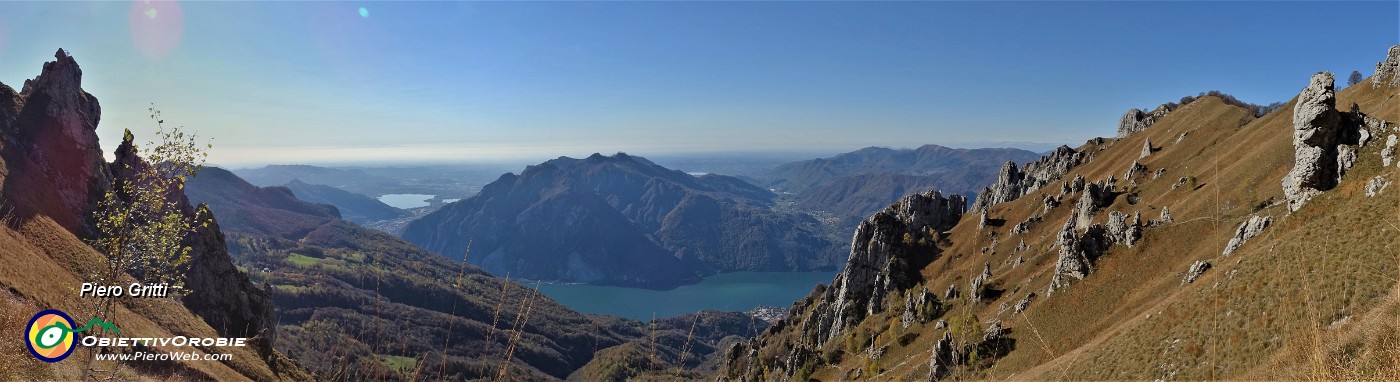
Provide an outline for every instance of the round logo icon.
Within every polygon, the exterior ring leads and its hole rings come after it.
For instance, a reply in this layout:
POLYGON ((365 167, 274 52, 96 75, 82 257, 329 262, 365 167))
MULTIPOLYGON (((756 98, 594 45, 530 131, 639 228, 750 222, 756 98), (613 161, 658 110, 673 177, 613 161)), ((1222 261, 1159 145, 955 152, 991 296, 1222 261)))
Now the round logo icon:
POLYGON ((26 331, 25 342, 31 354, 38 359, 50 363, 59 361, 68 357, 75 348, 74 321, 62 311, 50 309, 37 313, 30 321, 26 331))

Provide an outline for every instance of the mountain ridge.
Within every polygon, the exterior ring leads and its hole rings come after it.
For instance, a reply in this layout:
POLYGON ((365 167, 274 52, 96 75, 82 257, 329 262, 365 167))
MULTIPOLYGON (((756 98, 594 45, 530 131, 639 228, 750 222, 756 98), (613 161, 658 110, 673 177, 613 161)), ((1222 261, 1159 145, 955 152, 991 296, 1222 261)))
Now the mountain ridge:
MULTIPOLYGON (((1071 151, 1087 156, 1059 177, 983 208, 932 240, 943 255, 921 268, 913 287, 889 289, 884 300, 832 338, 821 335, 822 314, 841 302, 824 299, 831 289, 821 288, 795 305, 789 318, 750 342, 729 348, 720 380, 759 380, 774 375, 798 379, 1176 379, 1389 379, 1400 374, 1400 341, 1382 333, 1396 333, 1400 326, 1388 319, 1400 306, 1393 225, 1400 198, 1384 186, 1399 173, 1393 166, 1395 129, 1397 91, 1379 64, 1371 86, 1353 86, 1335 93, 1335 106, 1327 106, 1332 83, 1314 76, 1299 98, 1259 118, 1252 110, 1214 96, 1201 97, 1160 116, 1140 130, 1127 128, 1118 139, 1093 139, 1071 151), (1293 177, 1296 185, 1321 187, 1302 207, 1290 212, 1287 189, 1293 177), (1327 168, 1328 163, 1346 171, 1317 171, 1321 179, 1341 178, 1335 187, 1313 181, 1297 168, 1327 168)), ((888 232, 879 245, 896 249, 904 243, 897 230, 888 232)), ((1398 62, 1394 47, 1385 62, 1398 62)))
POLYGON ((402 237, 444 256, 460 258, 470 243, 474 252, 485 253, 471 262, 483 265, 494 274, 537 279, 655 287, 666 287, 697 281, 700 276, 722 271, 817 269, 834 266, 835 245, 818 231, 818 222, 804 215, 771 210, 774 194, 734 178, 717 175, 697 177, 657 165, 643 158, 620 153, 610 157, 598 154, 582 159, 562 157, 527 167, 520 175, 508 173, 482 188, 478 195, 452 203, 409 224, 402 237), (618 269, 622 265, 641 266, 645 271, 618 269))

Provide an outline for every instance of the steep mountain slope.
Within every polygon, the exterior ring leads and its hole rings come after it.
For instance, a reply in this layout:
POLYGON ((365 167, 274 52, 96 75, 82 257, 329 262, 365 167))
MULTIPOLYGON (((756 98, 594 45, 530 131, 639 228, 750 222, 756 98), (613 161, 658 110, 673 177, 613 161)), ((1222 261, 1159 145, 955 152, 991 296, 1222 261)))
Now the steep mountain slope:
MULTIPOLYGON (((641 340, 647 334, 642 323, 614 317, 585 315, 570 310, 524 285, 490 276, 479 269, 429 253, 392 236, 343 221, 325 206, 302 202, 280 187, 258 188, 221 169, 209 168, 187 186, 192 198, 207 203, 217 216, 235 216, 223 228, 232 242, 231 248, 240 265, 251 270, 255 280, 270 284, 282 319, 277 347, 315 371, 319 378, 331 380, 400 379, 473 379, 497 377, 509 358, 508 380, 552 380, 565 378, 591 362, 598 351, 641 340)), ((739 328, 703 342, 663 343, 657 351, 694 356, 691 360, 670 359, 658 362, 657 367, 691 369, 699 367, 697 360, 713 352, 719 338, 750 333, 739 328)))
POLYGON ((798 207, 807 210, 828 212, 839 221, 842 231, 852 228, 863 219, 905 195, 933 188, 949 193, 971 197, 996 178, 998 169, 1007 161, 1023 163, 1035 160, 1039 156, 1030 151, 1008 148, 956 149, 935 145, 926 145, 915 149, 895 149, 872 147, 830 157, 790 163, 777 167, 763 177, 767 184, 781 191, 793 193, 798 207))
POLYGON ((294 179, 284 185, 299 199, 308 202, 335 206, 341 214, 343 219, 362 225, 372 222, 394 219, 404 216, 404 211, 385 204, 377 199, 367 196, 346 191, 329 186, 307 183, 294 179))
POLYGON ((514 375, 529 380, 563 378, 587 362, 596 348, 610 347, 641 335, 637 324, 614 318, 586 316, 573 312, 519 284, 494 278, 473 267, 464 267, 445 258, 421 250, 394 237, 340 220, 331 207, 299 201, 286 188, 253 186, 229 172, 212 167, 190 182, 188 189, 192 199, 208 204, 217 216, 233 216, 223 227, 231 240, 234 257, 259 281, 269 283, 282 318, 278 346, 326 379, 405 378, 414 375, 436 378, 476 378, 494 375, 508 348, 516 315, 523 319, 526 308, 533 312, 511 362, 514 375), (384 359, 406 359, 424 363, 425 370, 395 370, 384 359))
POLYGON ((409 224, 402 236, 407 240, 447 257, 460 258, 470 244, 472 252, 482 254, 468 259, 495 274, 546 280, 665 287, 696 281, 699 276, 716 272, 744 270, 808 270, 834 267, 838 250, 831 240, 820 234, 817 221, 805 215, 776 212, 770 208, 774 194, 733 178, 714 175, 696 177, 660 167, 642 158, 620 153, 611 157, 596 154, 586 159, 559 158, 528 168, 519 175, 507 174, 483 188, 482 193, 447 206, 409 224))
MULTIPOLYGON (((60 309, 79 319, 95 316, 93 298, 79 296, 76 289, 84 282, 94 282, 99 269, 106 266, 105 256, 86 243, 96 235, 90 215, 114 178, 128 179, 132 168, 146 165, 135 153, 129 132, 109 165, 103 160, 95 130, 101 114, 96 98, 81 89, 81 70, 74 59, 61 49, 38 77, 27 82, 20 93, 0 83, 0 177, 4 177, 0 198, 0 284, 6 287, 0 298, 6 332, 20 332, 30 316, 42 309, 60 309)), ((93 348, 82 346, 67 360, 56 363, 37 362, 18 342, 6 341, 0 360, 0 378, 76 380, 86 378, 220 379, 227 380, 309 379, 311 375, 270 347, 277 334, 272 324, 275 319, 267 292, 253 285, 230 262, 217 223, 203 208, 190 205, 179 192, 169 196, 186 216, 196 220, 196 229, 183 239, 191 252, 185 283, 190 295, 180 298, 117 299, 114 314, 106 317, 128 337, 249 337, 249 347, 195 347, 151 346, 139 348, 109 348, 115 352, 145 351, 156 352, 187 351, 199 354, 229 353, 233 359, 220 362, 135 362, 95 361, 93 348)), ((111 283, 138 282, 128 275, 111 283)))
MULTIPOLYGON (((1037 177, 1039 186, 1019 189, 1018 180, 994 184, 991 189, 1019 190, 935 237, 936 248, 911 252, 932 257, 916 282, 879 289, 884 299, 844 298, 834 287, 820 290, 794 307, 793 315, 752 342, 729 349, 723 378, 741 380, 771 379, 775 375, 822 379, 1018 379, 1135 380, 1158 379, 1393 379, 1400 376, 1400 290, 1396 232, 1400 195, 1386 186, 1396 178, 1393 138, 1400 113, 1392 71, 1400 60, 1400 47, 1395 47, 1369 82, 1332 95, 1332 76, 1316 75, 1297 100, 1257 119, 1249 109, 1207 96, 1163 114, 1146 126, 1128 128, 1118 140, 1094 139, 1069 154, 1083 154, 1062 176, 1037 177), (850 305, 866 306, 859 320, 830 320, 830 314, 850 305)), ((854 242, 850 263, 836 283, 877 265, 857 256, 857 248, 874 248, 900 259, 911 256, 896 229, 872 224, 868 227, 885 234, 854 242)), ((895 273, 881 270, 877 281, 895 273)))

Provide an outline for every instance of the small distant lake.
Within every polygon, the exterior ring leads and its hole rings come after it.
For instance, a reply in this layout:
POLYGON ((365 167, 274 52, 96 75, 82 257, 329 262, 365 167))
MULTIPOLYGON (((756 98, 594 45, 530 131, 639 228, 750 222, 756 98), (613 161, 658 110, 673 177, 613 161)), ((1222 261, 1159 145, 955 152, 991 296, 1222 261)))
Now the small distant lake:
POLYGON ((434 198, 434 195, 420 194, 387 194, 377 198, 382 202, 395 208, 406 209, 425 207, 429 205, 428 200, 434 198))
POLYGON ((700 283, 663 291, 622 287, 575 284, 541 284, 540 292, 575 310, 586 313, 606 314, 646 321, 653 317, 662 318, 694 313, 701 310, 747 311, 759 306, 774 306, 786 308, 796 301, 808 295, 817 284, 829 284, 837 272, 735 272, 716 275, 703 279, 700 283))

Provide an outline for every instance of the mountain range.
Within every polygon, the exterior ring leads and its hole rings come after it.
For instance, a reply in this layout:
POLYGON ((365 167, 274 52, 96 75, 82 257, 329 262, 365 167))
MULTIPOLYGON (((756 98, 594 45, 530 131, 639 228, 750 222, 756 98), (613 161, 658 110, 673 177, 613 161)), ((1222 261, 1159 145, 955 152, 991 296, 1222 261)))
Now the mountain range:
POLYGON ((837 220, 843 232, 853 229, 859 221, 906 195, 933 189, 972 198, 986 185, 995 181, 1000 168, 1007 161, 1023 163, 1037 159, 1039 155, 1029 151, 1009 148, 958 149, 934 145, 926 145, 913 149, 898 149, 871 147, 830 157, 788 163, 777 167, 760 176, 757 181, 781 192, 791 193, 798 209, 824 212, 837 220))
POLYGON ((807 215, 774 210, 774 193, 732 177, 709 174, 698 177, 659 166, 643 158, 620 153, 613 156, 594 155, 583 159, 562 157, 526 168, 520 175, 506 173, 475 196, 450 204, 407 225, 402 238, 431 251, 460 260, 471 248, 468 260, 495 274, 533 279, 664 288, 697 281, 699 277, 717 272, 833 269, 837 265, 838 245, 823 233, 819 222, 807 215))

